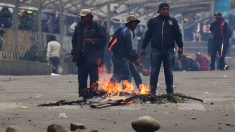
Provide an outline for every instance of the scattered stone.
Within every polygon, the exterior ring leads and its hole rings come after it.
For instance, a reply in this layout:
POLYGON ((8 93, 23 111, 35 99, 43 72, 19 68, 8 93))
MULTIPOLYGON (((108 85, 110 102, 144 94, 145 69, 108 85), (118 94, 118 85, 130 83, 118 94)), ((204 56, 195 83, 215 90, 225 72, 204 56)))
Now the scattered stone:
POLYGON ((65 118, 67 118, 67 114, 65 113, 59 113, 59 118, 67 119, 65 118))
POLYGON ((98 132, 98 130, 92 130, 89 132, 98 132))
POLYGON ((117 124, 117 122, 115 121, 112 123, 117 124))
POLYGON ((9 125, 6 130, 6 132, 22 132, 22 130, 15 125, 9 125))
POLYGON ((68 131, 71 132, 87 132, 84 130, 79 130, 79 129, 75 131, 68 131))
POLYGON ((220 122, 218 122, 218 124, 223 124, 220 122))
POLYGON ((228 123, 224 124, 227 126, 232 126, 232 124, 228 123))
POLYGON ((210 105, 214 105, 213 101, 212 103, 211 101, 210 105))
POLYGON ((66 128, 60 125, 56 124, 52 124, 48 126, 47 131, 48 132, 68 132, 66 128))
POLYGON ((195 117, 190 118, 193 120, 194 120, 198 119, 195 117))
POLYGON ((217 128, 221 130, 223 128, 221 127, 217 128))
POLYGON ((86 129, 85 125, 77 123, 71 123, 70 126, 70 131, 77 131, 81 132, 86 130, 86 129))
POLYGON ((159 128, 160 130, 160 125, 159 121, 158 121, 151 117, 147 116, 143 116, 138 118, 132 122, 132 128, 137 132, 153 132, 158 130, 159 128))
POLYGON ((28 121, 29 122, 31 122, 30 118, 28 121))
POLYGON ((229 115, 224 115, 227 116, 229 115))
POLYGON ((176 124, 173 125, 178 126, 177 122, 176 124))

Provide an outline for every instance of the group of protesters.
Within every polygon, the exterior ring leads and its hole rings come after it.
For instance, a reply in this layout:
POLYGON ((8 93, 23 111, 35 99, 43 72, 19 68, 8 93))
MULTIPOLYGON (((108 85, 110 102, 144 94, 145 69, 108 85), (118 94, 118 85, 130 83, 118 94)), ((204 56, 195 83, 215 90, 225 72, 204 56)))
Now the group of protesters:
POLYGON ((78 68, 78 79, 79 85, 78 94, 85 99, 95 96, 97 94, 99 75, 98 68, 102 65, 102 61, 104 54, 104 47, 108 44, 108 50, 112 53, 113 71, 113 75, 110 80, 111 83, 119 83, 125 80, 131 82, 133 76, 138 89, 142 81, 142 80, 136 67, 142 67, 140 56, 146 56, 145 48, 151 41, 151 62, 150 85, 151 89, 150 96, 155 96, 156 92, 161 65, 163 62, 166 84, 166 90, 169 100, 172 100, 173 88, 173 77, 172 68, 174 56, 175 43, 179 47, 177 52, 180 56, 183 52, 183 46, 182 35, 177 20, 169 15, 169 5, 166 3, 160 3, 158 12, 159 16, 149 19, 147 26, 148 27, 142 44, 140 53, 137 53, 137 48, 135 30, 140 21, 133 15, 128 16, 125 26, 120 28, 113 34, 108 42, 108 41, 108 35, 104 27, 93 20, 93 15, 91 9, 82 9, 80 13, 81 20, 75 28, 72 39, 72 49, 71 53, 73 57, 73 62, 75 62, 78 68), (90 79, 90 87, 87 89, 87 82, 88 76, 90 79))

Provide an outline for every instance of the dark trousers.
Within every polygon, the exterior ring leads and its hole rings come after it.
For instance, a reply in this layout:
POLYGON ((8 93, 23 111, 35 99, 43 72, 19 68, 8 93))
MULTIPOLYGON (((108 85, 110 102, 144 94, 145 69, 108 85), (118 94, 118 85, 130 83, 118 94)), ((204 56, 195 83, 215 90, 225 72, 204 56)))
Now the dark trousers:
POLYGON ((131 72, 129 67, 129 63, 127 59, 125 57, 113 54, 112 58, 113 66, 113 75, 111 79, 112 82, 120 82, 124 80, 126 80, 130 82, 131 82, 131 72))
POLYGON ((89 92, 87 88, 87 85, 88 75, 90 79, 90 90, 94 93, 97 89, 98 91, 98 82, 97 82, 99 78, 98 68, 98 64, 90 62, 87 62, 85 58, 86 57, 81 57, 79 61, 80 61, 78 65, 77 64, 78 68, 78 80, 79 86, 78 90, 79 96, 88 96, 86 95, 90 93, 89 92))
POLYGON ((58 69, 60 61, 60 58, 58 57, 50 57, 49 60, 53 66, 52 69, 53 74, 54 73, 58 73, 58 69))
POLYGON ((137 88, 138 88, 141 83, 142 85, 142 80, 140 75, 135 64, 136 63, 129 63, 129 66, 131 74, 135 81, 137 88))
POLYGON ((214 70, 215 68, 215 64, 217 53, 219 56, 219 64, 218 69, 222 69, 220 70, 224 69, 225 63, 225 58, 227 51, 228 47, 228 43, 227 41, 219 40, 213 40, 213 43, 211 47, 211 66, 210 64, 211 70, 214 70), (222 49, 222 44, 223 46, 223 52, 222 49))
POLYGON ((166 88, 166 92, 169 94, 173 93, 173 78, 172 67, 174 55, 174 50, 172 49, 162 49, 160 50, 156 49, 152 49, 151 56, 151 74, 150 78, 151 94, 155 95, 156 93, 157 86, 158 82, 158 78, 162 62, 163 62, 164 71, 165 77, 166 88))

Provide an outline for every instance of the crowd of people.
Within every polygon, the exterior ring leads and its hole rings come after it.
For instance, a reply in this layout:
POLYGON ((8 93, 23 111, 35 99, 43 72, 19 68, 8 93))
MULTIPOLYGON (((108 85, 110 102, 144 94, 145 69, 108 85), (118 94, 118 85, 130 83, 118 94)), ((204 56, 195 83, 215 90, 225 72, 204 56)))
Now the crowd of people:
MULTIPOLYGON (((37 30, 37 11, 29 9, 24 9, 19 11, 18 18, 19 22, 18 27, 20 30, 33 30, 33 31, 37 30)), ((50 12, 42 11, 41 15, 42 25, 42 31, 47 33, 51 33, 58 34, 60 33, 59 14, 55 12, 50 12)), ((0 11, 0 28, 12 28, 13 24, 13 14, 12 10, 8 7, 7 6, 3 6, 0 11)), ((70 26, 74 23, 78 21, 78 17, 74 15, 66 15, 64 21, 64 22, 66 29, 65 28, 66 32, 67 35, 71 35, 72 33, 70 26)))

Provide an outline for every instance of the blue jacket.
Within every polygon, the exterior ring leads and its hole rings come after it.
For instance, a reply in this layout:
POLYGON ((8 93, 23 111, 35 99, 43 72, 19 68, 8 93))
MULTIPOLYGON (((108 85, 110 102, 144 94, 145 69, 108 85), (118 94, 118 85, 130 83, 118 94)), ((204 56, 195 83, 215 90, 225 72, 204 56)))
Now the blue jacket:
POLYGON ((118 50, 113 52, 114 56, 115 55, 121 56, 126 58, 130 61, 136 61, 138 57, 137 53, 136 52, 133 48, 132 43, 131 33, 132 31, 126 26, 122 28, 121 33, 119 37, 117 45, 118 45, 118 50))

